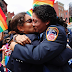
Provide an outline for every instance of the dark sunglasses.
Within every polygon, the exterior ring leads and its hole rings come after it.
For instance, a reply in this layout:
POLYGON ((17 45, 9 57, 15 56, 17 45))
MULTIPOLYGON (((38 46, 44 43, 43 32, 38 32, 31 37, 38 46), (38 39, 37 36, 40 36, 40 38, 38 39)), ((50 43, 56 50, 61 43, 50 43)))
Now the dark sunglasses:
POLYGON ((27 21, 24 22, 31 23, 32 23, 32 19, 28 19, 27 21))

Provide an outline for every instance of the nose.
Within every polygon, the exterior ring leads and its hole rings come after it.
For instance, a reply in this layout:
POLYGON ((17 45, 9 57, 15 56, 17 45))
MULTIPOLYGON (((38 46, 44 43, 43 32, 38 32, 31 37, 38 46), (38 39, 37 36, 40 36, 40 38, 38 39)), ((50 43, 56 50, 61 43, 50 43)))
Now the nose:
POLYGON ((34 28, 35 26, 35 24, 31 24, 33 25, 34 28))

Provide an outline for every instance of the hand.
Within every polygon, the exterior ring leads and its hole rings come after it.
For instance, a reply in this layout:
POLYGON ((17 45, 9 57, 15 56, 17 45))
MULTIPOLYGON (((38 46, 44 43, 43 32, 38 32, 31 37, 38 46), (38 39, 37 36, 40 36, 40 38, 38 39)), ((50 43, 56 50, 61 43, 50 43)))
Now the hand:
POLYGON ((12 41, 10 45, 11 50, 14 51, 14 48, 17 43, 13 41, 12 41))
POLYGON ((32 42, 31 41, 26 35, 18 35, 16 38, 17 43, 18 43, 22 45, 28 44, 32 42))

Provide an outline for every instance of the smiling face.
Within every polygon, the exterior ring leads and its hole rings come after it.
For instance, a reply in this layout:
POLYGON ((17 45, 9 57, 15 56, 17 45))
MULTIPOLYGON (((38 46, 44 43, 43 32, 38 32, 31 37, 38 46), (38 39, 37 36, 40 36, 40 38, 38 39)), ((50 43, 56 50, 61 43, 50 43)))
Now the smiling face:
POLYGON ((25 34, 34 33, 35 31, 32 24, 32 20, 30 16, 27 14, 25 14, 25 18, 24 16, 25 20, 23 26, 18 26, 18 28, 20 31, 24 31, 25 34))
POLYGON ((46 23, 49 24, 46 22, 42 22, 41 19, 38 18, 35 13, 32 14, 33 26, 35 30, 35 32, 41 33, 47 29, 46 23))

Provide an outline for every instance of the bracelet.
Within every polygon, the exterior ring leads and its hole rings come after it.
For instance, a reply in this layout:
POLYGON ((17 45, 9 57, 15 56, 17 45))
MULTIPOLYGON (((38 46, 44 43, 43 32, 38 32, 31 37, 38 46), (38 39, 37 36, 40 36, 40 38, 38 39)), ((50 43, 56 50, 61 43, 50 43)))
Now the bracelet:
POLYGON ((13 36, 13 41, 16 42, 17 42, 16 39, 16 37, 19 35, 17 34, 13 36))

